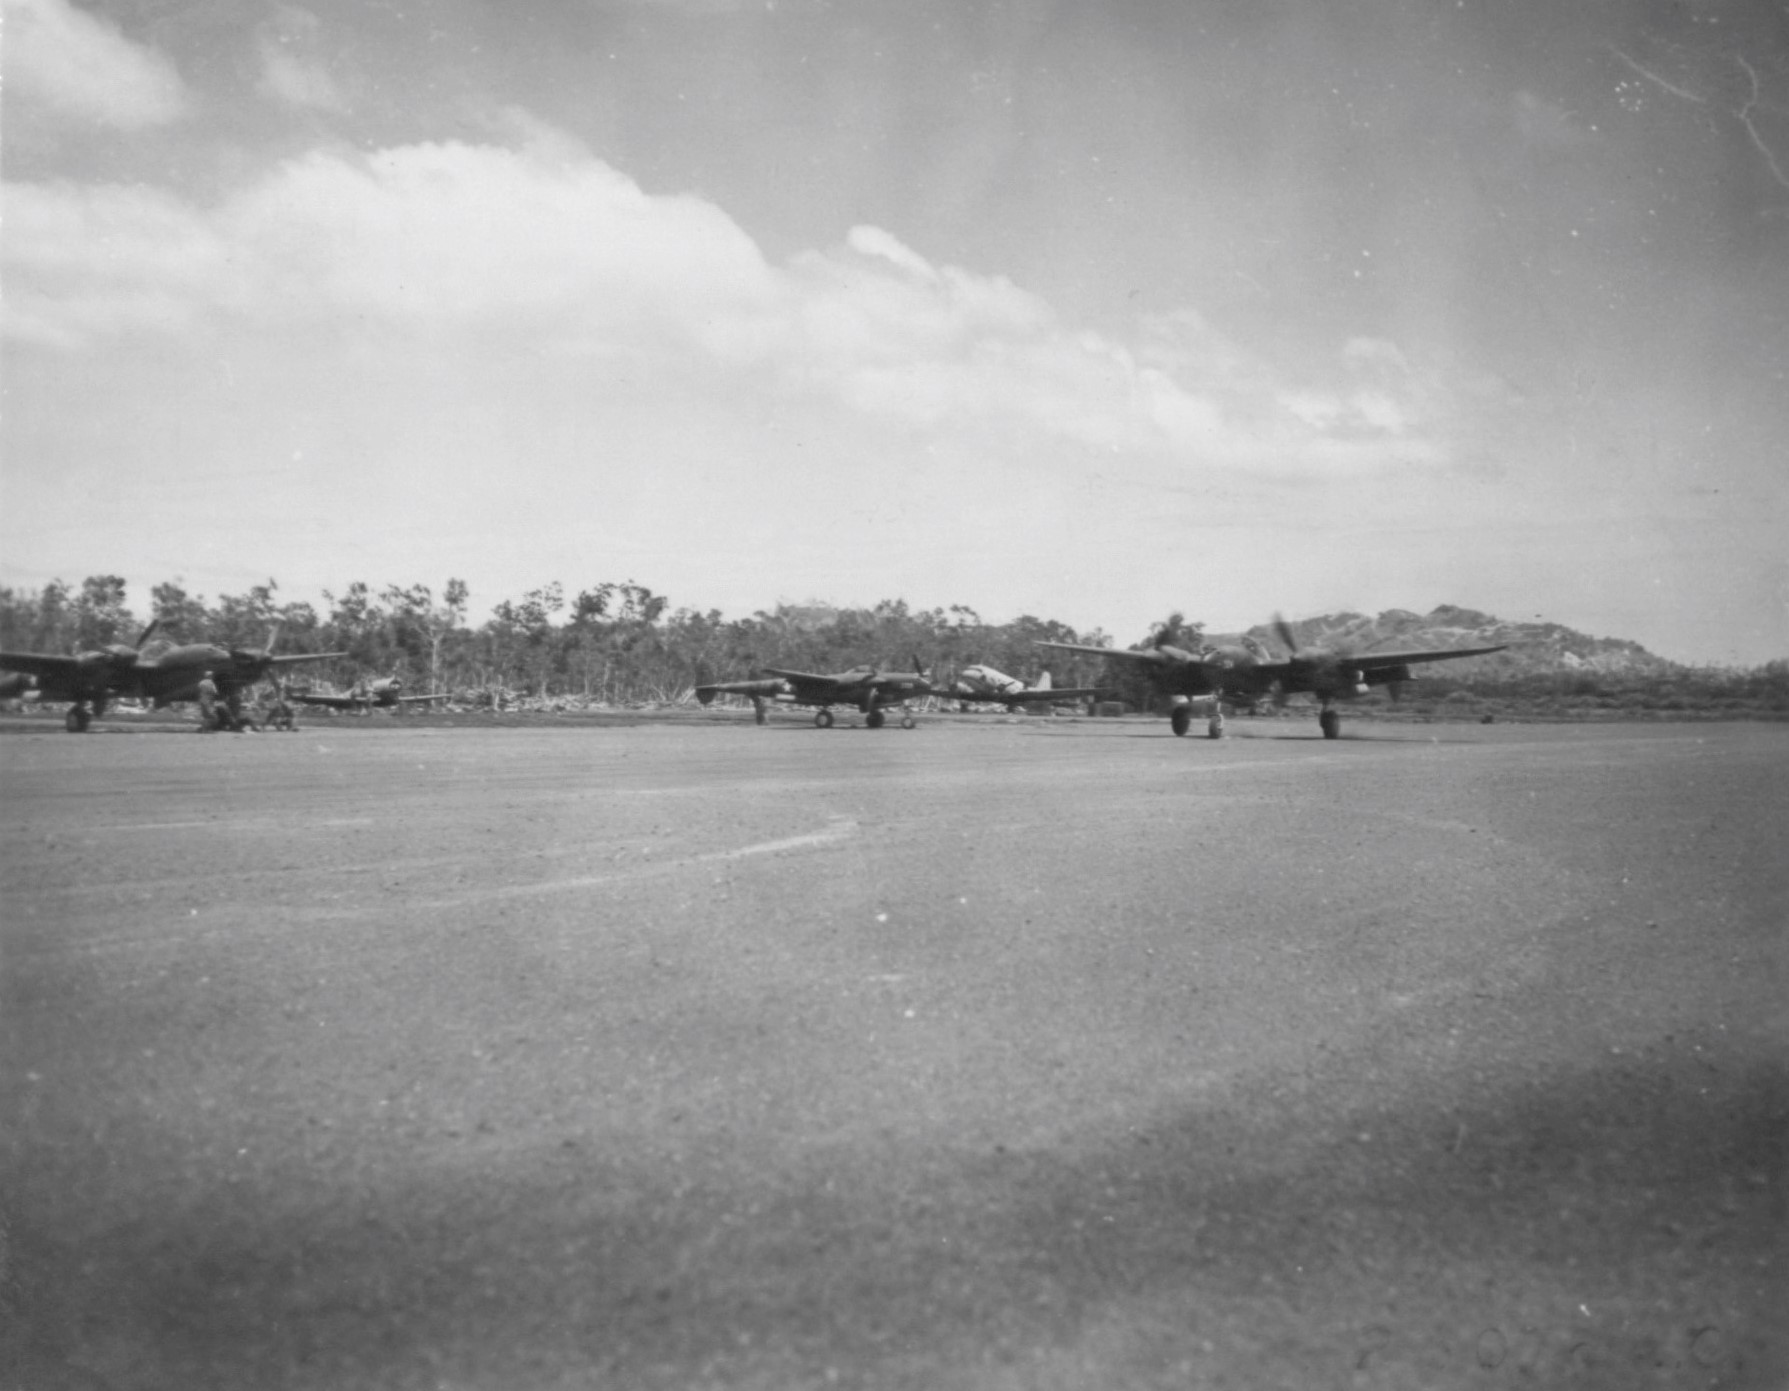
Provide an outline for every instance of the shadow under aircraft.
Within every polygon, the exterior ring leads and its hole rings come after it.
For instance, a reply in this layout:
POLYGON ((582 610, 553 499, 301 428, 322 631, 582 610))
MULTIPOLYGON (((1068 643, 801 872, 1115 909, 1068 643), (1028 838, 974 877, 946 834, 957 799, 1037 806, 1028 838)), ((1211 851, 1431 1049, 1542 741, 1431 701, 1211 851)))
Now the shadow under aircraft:
POLYGON ((762 679, 699 684, 695 692, 700 703, 708 706, 718 694, 738 694, 751 699, 757 724, 766 724, 771 703, 819 707, 813 721, 821 729, 833 727, 833 706, 848 706, 863 712, 868 728, 882 728, 891 709, 899 710, 901 728, 912 729, 916 722, 905 704, 910 699, 947 694, 932 685, 928 674, 915 658, 913 672, 889 672, 867 663, 836 674, 819 674, 764 667, 762 679))
POLYGON ((1339 738, 1341 719, 1333 704, 1357 698, 1382 685, 1395 700, 1404 684, 1413 679, 1412 665, 1486 655, 1504 650, 1507 645, 1425 651, 1361 654, 1300 648, 1288 622, 1276 614, 1273 628, 1291 655, 1280 660, 1257 642, 1189 651, 1163 641, 1138 651, 1038 640, 1041 646, 1093 654, 1142 666, 1152 683, 1175 699, 1170 718, 1174 735, 1186 736, 1192 723, 1195 702, 1210 704, 1208 737, 1222 737, 1226 705, 1254 709, 1263 699, 1281 707, 1292 695, 1310 695, 1319 702, 1319 726, 1325 739, 1339 738))
POLYGON ((159 619, 148 624, 132 646, 120 643, 68 655, 0 652, 0 669, 15 673, 18 679, 0 686, 0 694, 23 695, 27 678, 42 700, 71 703, 64 722, 68 732, 81 733, 117 699, 143 700, 158 707, 199 698, 199 682, 210 672, 220 699, 240 723, 242 694, 282 666, 346 656, 342 653, 274 655, 280 624, 273 624, 266 647, 258 651, 206 643, 173 645, 145 654, 144 645, 159 626, 159 619))

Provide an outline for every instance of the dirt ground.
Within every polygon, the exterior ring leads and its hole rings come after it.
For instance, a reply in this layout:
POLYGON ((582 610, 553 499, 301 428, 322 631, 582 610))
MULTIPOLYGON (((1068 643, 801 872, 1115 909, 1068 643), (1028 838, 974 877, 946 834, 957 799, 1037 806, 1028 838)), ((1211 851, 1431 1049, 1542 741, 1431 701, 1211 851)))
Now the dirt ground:
POLYGON ((1781 1388, 1789 1378, 1785 924, 1789 922, 1789 727, 1361 725, 1326 743, 1310 721, 1234 721, 1227 740, 1173 739, 1159 720, 966 719, 875 731, 717 714, 687 722, 501 728, 340 719, 289 735, 197 736, 165 724, 0 735, 1 1385, 22 1388, 926 1388, 1781 1388))

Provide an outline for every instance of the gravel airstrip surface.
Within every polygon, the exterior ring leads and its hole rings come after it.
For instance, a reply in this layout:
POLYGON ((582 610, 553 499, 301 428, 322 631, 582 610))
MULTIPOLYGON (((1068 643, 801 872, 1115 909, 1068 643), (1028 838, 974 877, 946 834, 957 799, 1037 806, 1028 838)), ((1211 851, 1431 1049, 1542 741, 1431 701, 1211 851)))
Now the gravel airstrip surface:
POLYGON ((698 720, 629 726, 317 720, 295 735, 206 736, 106 721, 102 733, 0 733, 2 1384, 20 1388, 765 1388, 1782 1387, 1789 1378, 1785 924, 1789 919, 1789 726, 1352 725, 1325 743, 1310 720, 1234 721, 1227 740, 1173 739, 1162 721, 986 717, 875 731, 710 712, 698 720))

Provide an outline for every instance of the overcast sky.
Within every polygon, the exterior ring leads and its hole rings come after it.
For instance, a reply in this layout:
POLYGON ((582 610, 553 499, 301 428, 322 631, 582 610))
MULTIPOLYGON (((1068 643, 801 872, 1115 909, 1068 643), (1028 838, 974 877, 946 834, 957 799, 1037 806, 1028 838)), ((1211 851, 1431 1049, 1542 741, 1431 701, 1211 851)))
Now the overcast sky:
POLYGON ((476 611, 541 584, 634 579, 684 605, 740 616, 781 602, 968 604, 993 621, 1031 613, 1134 640, 1172 608, 1231 630, 1271 615, 1457 604, 1634 639, 1676 660, 1754 662, 1789 654, 1789 10, 1781 4, 1563 0, 1213 0, 825 3, 821 0, 325 0, 300 6, 241 0, 4 0, 4 408, 0 584, 123 573, 139 611, 163 578, 213 598, 274 577, 288 600, 367 583, 468 581, 476 611))

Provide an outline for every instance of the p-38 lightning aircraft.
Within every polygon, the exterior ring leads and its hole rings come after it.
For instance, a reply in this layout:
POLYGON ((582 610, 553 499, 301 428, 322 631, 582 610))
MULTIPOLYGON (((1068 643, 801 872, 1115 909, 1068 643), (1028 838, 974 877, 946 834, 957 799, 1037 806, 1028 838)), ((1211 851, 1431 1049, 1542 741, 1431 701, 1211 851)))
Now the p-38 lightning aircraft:
POLYGON ((958 701, 962 710, 973 704, 1002 704, 1010 712, 1027 705, 1048 704, 1091 698, 1098 694, 1098 688, 1052 688, 1050 673, 1044 671, 1035 686, 1028 687, 1019 679, 982 663, 965 667, 941 694, 958 701))
POLYGON ((311 706, 368 713, 375 709, 399 709, 402 705, 448 700, 445 693, 414 696, 402 696, 402 678, 391 676, 369 682, 359 682, 344 695, 321 694, 308 691, 286 691, 286 699, 311 706))
POLYGON ((813 721, 819 729, 830 728, 834 722, 831 706, 851 706, 861 711, 869 728, 883 727, 888 709, 899 709, 901 728, 912 729, 916 722, 904 704, 909 699, 940 694, 916 659, 913 672, 888 672, 866 663, 837 674, 818 674, 763 667, 763 679, 697 685, 696 698, 705 706, 721 693, 744 695, 752 699, 757 723, 766 724, 769 704, 778 703, 819 707, 813 721))
POLYGON ((85 732, 93 718, 102 716, 112 699, 148 700, 156 707, 197 699, 199 681, 209 671, 220 697, 234 716, 240 719, 242 693, 282 666, 341 657, 346 653, 274 655, 280 624, 274 623, 266 647, 258 651, 205 643, 171 646, 146 655, 141 649, 160 624, 156 619, 141 632, 134 645, 117 644, 69 655, 0 652, 0 668, 32 678, 42 700, 71 702, 64 721, 68 732, 85 732))
POLYGON ((1170 715, 1174 735, 1186 736, 1193 717, 1192 702, 1211 702, 1208 737, 1222 737, 1226 703, 1252 708, 1264 699, 1280 705, 1293 694, 1308 694, 1320 701, 1319 726, 1325 739, 1339 738, 1341 720, 1332 704, 1368 693, 1374 686, 1384 686, 1395 700, 1403 684, 1412 679, 1412 665, 1484 655, 1504 650, 1506 645, 1416 652, 1353 654, 1312 649, 1301 652, 1289 623, 1276 614, 1275 631, 1291 655, 1284 660, 1275 659, 1260 645, 1200 648, 1196 653, 1162 642, 1142 650, 1122 650, 1041 640, 1038 645, 1093 654, 1142 665, 1155 685, 1176 699, 1170 715))

